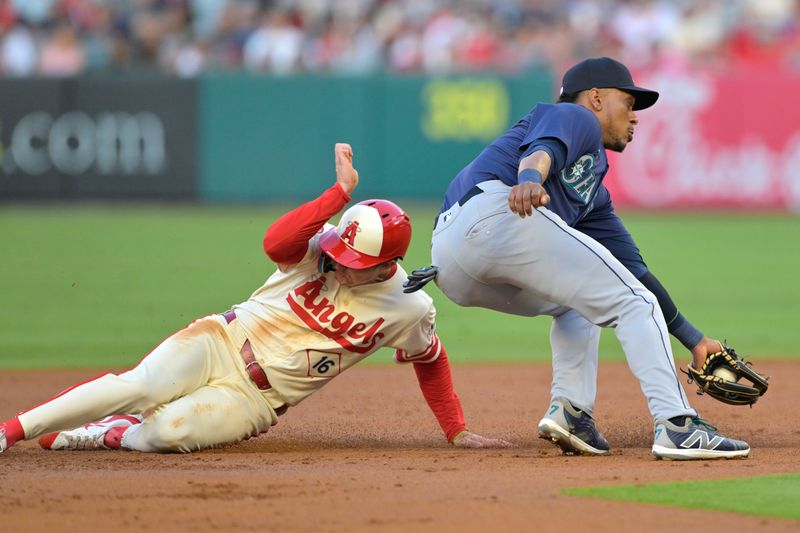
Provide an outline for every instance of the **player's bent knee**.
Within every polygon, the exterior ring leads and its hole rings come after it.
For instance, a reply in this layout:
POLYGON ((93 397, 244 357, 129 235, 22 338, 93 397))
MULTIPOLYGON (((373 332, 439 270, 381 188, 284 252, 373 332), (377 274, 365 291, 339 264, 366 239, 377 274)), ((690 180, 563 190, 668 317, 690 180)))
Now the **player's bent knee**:
POLYGON ((651 292, 644 289, 628 296, 622 302, 622 311, 619 315, 641 315, 649 317, 655 315, 662 316, 661 311, 656 298, 651 292))
POLYGON ((157 420, 153 420, 144 428, 147 432, 143 436, 148 450, 160 452, 176 452, 185 453, 214 448, 241 440, 247 436, 243 435, 239 438, 229 438, 225 440, 214 439, 220 434, 211 434, 207 431, 200 432, 198 427, 192 425, 190 419, 180 415, 172 416, 166 416, 162 415, 157 420))
POLYGON ((201 449, 197 442, 193 442, 192 435, 192 430, 187 424, 185 419, 179 417, 165 420, 161 420, 149 427, 147 433, 147 443, 154 451, 163 452, 178 452, 185 453, 201 449))

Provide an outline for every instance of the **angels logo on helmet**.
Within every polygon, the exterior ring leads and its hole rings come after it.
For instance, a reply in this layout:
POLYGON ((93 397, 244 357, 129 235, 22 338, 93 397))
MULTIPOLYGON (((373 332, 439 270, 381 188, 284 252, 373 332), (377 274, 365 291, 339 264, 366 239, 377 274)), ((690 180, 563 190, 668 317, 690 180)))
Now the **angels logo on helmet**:
POLYGON ((411 225, 409 217, 402 209, 391 201, 380 199, 373 199, 360 202, 350 208, 343 214, 337 227, 329 230, 320 237, 320 245, 324 253, 334 261, 347 267, 355 269, 366 269, 391 260, 405 257, 411 238, 411 225))
POLYGON ((354 241, 357 233, 359 230, 359 224, 358 220, 352 220, 347 226, 341 236, 341 240, 347 243, 351 246, 355 245, 354 241))

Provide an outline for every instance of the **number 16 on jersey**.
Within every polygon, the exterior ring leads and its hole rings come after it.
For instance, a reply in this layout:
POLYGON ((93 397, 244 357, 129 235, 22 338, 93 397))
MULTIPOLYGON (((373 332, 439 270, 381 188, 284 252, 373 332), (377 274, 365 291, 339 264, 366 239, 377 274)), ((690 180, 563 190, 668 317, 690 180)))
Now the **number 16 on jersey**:
POLYGON ((313 377, 319 377, 328 378, 333 377, 339 374, 341 370, 341 353, 335 352, 326 352, 314 350, 307 350, 308 364, 308 376, 313 377))

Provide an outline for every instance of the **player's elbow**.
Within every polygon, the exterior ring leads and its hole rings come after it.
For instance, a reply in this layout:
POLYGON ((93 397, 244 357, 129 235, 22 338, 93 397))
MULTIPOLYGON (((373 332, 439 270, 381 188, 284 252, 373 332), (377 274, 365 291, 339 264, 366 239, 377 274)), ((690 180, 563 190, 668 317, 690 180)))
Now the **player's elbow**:
POLYGON ((268 230, 263 239, 262 246, 265 253, 272 261, 277 262, 276 258, 278 255, 278 249, 268 230))
POLYGON ((275 236, 270 234, 268 229, 262 244, 265 253, 269 259, 278 264, 289 263, 285 247, 281 246, 281 242, 275 236))

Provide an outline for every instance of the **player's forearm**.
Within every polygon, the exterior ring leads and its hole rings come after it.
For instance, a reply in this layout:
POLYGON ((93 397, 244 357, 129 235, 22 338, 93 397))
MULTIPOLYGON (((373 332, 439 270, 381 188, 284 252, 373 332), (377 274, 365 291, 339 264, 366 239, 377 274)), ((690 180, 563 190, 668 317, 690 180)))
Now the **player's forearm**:
POLYGON ((321 196, 294 209, 285 214, 277 220, 267 229, 263 242, 264 251, 271 260, 279 264, 295 264, 303 258, 307 249, 309 240, 329 219, 340 211, 351 198, 338 183, 325 191, 321 196))
POLYGON ((537 150, 529 155, 521 159, 518 168, 518 178, 520 182, 526 181, 530 181, 529 176, 533 176, 531 170, 539 174, 538 179, 532 180, 542 184, 547 178, 550 171, 552 161, 549 153, 544 150, 537 150))
POLYGON ((647 289, 651 291, 656 297, 665 319, 669 332, 684 345, 690 352, 704 337, 703 333, 691 324, 678 310, 676 306, 666 290, 660 282, 652 273, 648 271, 643 275, 639 279, 647 289))
POLYGON ((443 347, 439 356, 433 363, 414 363, 414 368, 421 390, 426 401, 450 443, 466 427, 462 407, 459 399, 454 390, 449 362, 446 352, 443 347))

